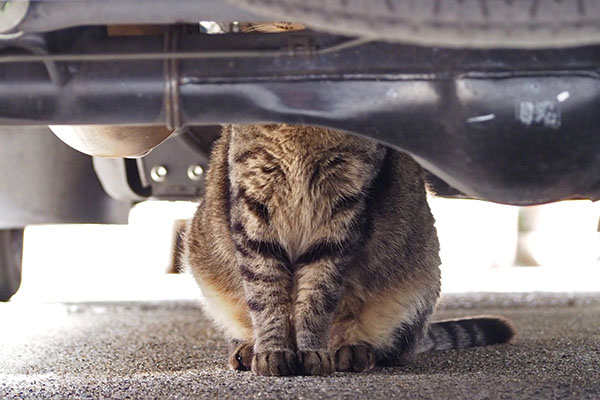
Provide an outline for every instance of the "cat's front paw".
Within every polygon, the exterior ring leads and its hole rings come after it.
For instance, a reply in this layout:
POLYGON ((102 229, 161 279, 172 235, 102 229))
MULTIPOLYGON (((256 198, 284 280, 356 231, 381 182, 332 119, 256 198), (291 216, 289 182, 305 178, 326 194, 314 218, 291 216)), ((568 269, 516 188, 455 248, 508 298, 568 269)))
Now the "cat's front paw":
POLYGON ((321 350, 319 351, 298 351, 298 356, 300 367, 299 373, 302 375, 328 375, 335 371, 335 366, 330 352, 326 350, 321 350))
POLYGON ((297 374, 298 368, 298 361, 296 353, 291 350, 276 350, 274 351, 266 351, 254 354, 252 358, 251 371, 257 375, 274 376, 285 376, 297 374))
POLYGON ((373 349, 370 345, 358 344, 354 345, 343 346, 336 351, 335 356, 335 362, 336 370, 342 372, 363 372, 372 369, 375 365, 375 354, 373 349))
POLYGON ((245 342, 235 347, 229 356, 229 365, 232 370, 249 371, 251 368, 253 356, 253 344, 245 342))

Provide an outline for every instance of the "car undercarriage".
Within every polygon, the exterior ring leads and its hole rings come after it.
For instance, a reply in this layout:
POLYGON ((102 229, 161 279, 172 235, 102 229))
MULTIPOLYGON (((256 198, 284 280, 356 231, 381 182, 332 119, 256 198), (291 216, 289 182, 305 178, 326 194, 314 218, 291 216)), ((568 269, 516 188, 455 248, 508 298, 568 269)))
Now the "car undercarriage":
POLYGON ((221 124, 279 123, 320 125, 371 138, 411 154, 428 171, 431 187, 440 196, 468 197, 515 205, 530 205, 577 198, 600 199, 600 117, 600 39, 597 15, 600 11, 593 2, 554 2, 545 9, 528 8, 524 18, 518 5, 495 5, 492 9, 471 11, 468 2, 374 2, 371 9, 361 8, 360 1, 323 2, 320 14, 316 2, 272 1, 159 0, 137 1, 14 1, 0 1, 0 228, 9 232, 31 224, 89 222, 105 223, 124 222, 130 204, 148 199, 192 200, 202 192, 202 173, 207 168, 208 152, 221 124), (308 25, 306 30, 278 33, 240 33, 243 22, 280 20, 285 16, 308 25), (74 153, 55 139, 52 130, 67 144, 94 157, 74 153), (414 12, 413 23, 401 12, 414 12), (552 17, 558 6, 565 12, 552 17))

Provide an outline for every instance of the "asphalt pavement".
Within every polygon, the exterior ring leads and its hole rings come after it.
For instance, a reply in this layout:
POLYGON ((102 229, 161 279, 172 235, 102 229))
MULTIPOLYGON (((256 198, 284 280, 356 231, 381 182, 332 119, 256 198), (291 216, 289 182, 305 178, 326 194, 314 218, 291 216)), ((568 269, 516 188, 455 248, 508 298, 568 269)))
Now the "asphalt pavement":
POLYGON ((408 366, 379 369, 363 374, 337 373, 328 377, 297 377, 277 378, 257 377, 247 372, 232 372, 226 366, 227 349, 221 335, 205 318, 198 303, 192 301, 28 304, 0 304, 0 399, 188 399, 197 398, 242 399, 490 399, 600 399, 600 294, 530 294, 467 294, 446 296, 436 314, 437 319, 486 314, 503 315, 513 320, 519 331, 515 344, 421 354, 408 366))

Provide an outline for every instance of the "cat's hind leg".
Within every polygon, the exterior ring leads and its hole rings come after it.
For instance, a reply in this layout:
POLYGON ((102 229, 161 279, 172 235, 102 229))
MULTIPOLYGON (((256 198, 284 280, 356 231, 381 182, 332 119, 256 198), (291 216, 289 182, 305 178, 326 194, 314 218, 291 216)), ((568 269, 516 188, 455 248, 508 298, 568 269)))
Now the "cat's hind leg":
POLYGON ((375 352, 373 347, 369 344, 361 343, 362 344, 349 345, 345 345, 339 348, 335 353, 334 359, 336 371, 345 372, 359 372, 371 370, 375 365, 375 352))
POLYGON ((432 312, 437 298, 437 290, 420 285, 418 280, 411 284, 402 282, 387 288, 378 290, 376 295, 365 295, 358 289, 354 288, 346 291, 347 295, 341 301, 331 330, 329 347, 334 355, 336 370, 344 372, 359 372, 368 370, 377 365, 397 365, 413 355, 426 331, 428 319, 432 312))
POLYGON ((253 343, 244 341, 236 340, 234 339, 229 341, 229 365, 232 370, 249 371, 251 368, 252 359, 254 354, 253 351, 253 343))

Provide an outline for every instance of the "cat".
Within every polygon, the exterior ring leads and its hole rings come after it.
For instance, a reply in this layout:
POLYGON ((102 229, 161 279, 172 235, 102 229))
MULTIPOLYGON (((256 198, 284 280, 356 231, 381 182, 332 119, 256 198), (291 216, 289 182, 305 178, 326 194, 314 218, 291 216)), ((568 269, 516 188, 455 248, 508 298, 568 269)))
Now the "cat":
POLYGON ((230 343, 229 366, 235 370, 250 370, 259 375, 326 375, 336 371, 367 371, 375 366, 400 365, 422 351, 460 348, 509 342, 516 333, 510 322, 500 317, 483 317, 428 323, 440 294, 439 246, 433 218, 427 203, 423 169, 408 155, 382 145, 372 140, 321 127, 283 124, 226 126, 213 148, 205 183, 206 192, 186 232, 184 258, 203 293, 207 313, 224 332, 230 343))

